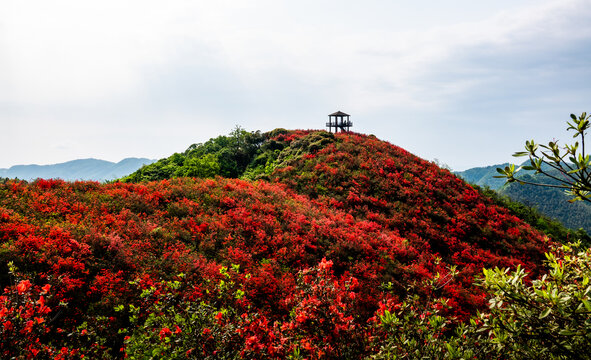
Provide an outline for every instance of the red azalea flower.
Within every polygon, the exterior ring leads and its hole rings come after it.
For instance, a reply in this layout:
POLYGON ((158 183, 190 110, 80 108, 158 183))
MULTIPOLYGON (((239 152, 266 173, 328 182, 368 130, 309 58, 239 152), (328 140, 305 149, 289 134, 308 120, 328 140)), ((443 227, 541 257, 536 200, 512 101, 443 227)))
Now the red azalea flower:
POLYGON ((46 285, 42 287, 42 290, 40 294, 42 295, 48 293, 50 290, 51 286, 50 284, 46 284, 46 285))
POLYGON ((21 295, 23 294, 30 289, 32 285, 30 281, 28 280, 23 280, 16 286, 19 295, 21 295))
POLYGON ((168 327, 164 327, 159 333, 160 340, 164 339, 165 337, 169 337, 172 333, 172 332, 168 327))

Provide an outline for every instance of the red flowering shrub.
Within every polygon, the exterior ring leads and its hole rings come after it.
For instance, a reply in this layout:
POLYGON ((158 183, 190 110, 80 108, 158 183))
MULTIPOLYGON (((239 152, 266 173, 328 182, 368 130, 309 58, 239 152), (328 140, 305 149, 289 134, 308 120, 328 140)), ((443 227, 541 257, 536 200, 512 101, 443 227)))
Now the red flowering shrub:
POLYGON ((358 323, 358 281, 353 277, 342 276, 339 280, 334 276, 332 268, 333 262, 324 259, 315 267, 306 269, 301 272, 293 295, 289 296, 285 301, 291 309, 290 318, 281 325, 282 335, 290 344, 287 351, 309 359, 329 359, 360 358, 365 351, 366 340, 362 323, 358 323))
POLYGON ((376 316, 382 303, 399 301, 409 294, 447 298, 449 307, 440 311, 463 320, 486 305, 485 293, 472 284, 482 268, 522 266, 535 275, 547 243, 543 236, 501 208, 496 207, 455 176, 396 147, 366 135, 277 131, 266 139, 274 154, 261 160, 261 173, 253 170, 250 175, 264 180, 179 178, 138 184, 48 181, 0 183, 0 288, 5 290, 0 316, 6 336, 0 346, 10 354, 29 348, 15 337, 32 330, 25 343, 52 356, 85 356, 89 358, 122 358, 125 354, 141 358, 148 347, 164 357, 220 358, 222 353, 249 358, 322 358, 363 357, 369 350, 369 340, 377 330, 367 322, 376 316), (456 266, 458 276, 442 283, 435 293, 420 282, 445 273, 450 266, 456 266), (13 284, 6 264, 12 260, 24 276, 13 284), (45 315, 37 303, 42 295, 51 311, 45 315), (51 283, 51 297, 42 293, 45 285, 51 283), (20 312, 34 314, 26 318, 13 315, 20 312))
POLYGON ((28 279, 19 274, 13 264, 9 263, 9 270, 16 285, 5 288, 0 298, 0 354, 2 358, 17 358, 28 359, 52 356, 66 358, 70 355, 74 355, 78 352, 66 349, 62 354, 59 344, 56 348, 51 342, 51 332, 50 323, 54 314, 47 302, 54 296, 51 292, 51 285, 36 286, 28 279))
POLYGON ((241 320, 236 313, 245 306, 244 293, 239 284, 235 283, 227 269, 222 267, 220 271, 222 277, 206 296, 199 290, 191 287, 184 274, 180 274, 176 280, 155 282, 146 288, 146 279, 139 279, 131 284, 143 290, 140 296, 141 302, 137 305, 119 305, 116 311, 129 314, 132 327, 119 330, 126 335, 124 349, 126 358, 133 359, 155 358, 178 359, 206 359, 235 358, 243 348, 244 343, 237 325, 241 320))
MULTIPOLYGON (((407 241, 413 251, 418 251, 423 259, 403 259, 399 254, 389 257, 394 261, 401 259, 408 265, 407 270, 411 275, 423 278, 435 273, 432 263, 435 258, 441 257, 445 263, 457 265, 460 272, 455 289, 450 287, 447 295, 454 300, 459 314, 467 315, 483 304, 481 292, 472 286, 475 275, 484 267, 524 265, 536 274, 549 244, 542 235, 504 209, 494 205, 462 180, 434 164, 416 157, 402 149, 371 136, 338 133, 311 157, 293 156, 280 157, 275 171, 269 178, 313 198, 320 206, 335 207, 359 219, 369 220, 375 226, 390 230, 407 241)), ((288 154, 297 154, 299 149, 318 138, 316 133, 299 133, 284 152, 288 154)))

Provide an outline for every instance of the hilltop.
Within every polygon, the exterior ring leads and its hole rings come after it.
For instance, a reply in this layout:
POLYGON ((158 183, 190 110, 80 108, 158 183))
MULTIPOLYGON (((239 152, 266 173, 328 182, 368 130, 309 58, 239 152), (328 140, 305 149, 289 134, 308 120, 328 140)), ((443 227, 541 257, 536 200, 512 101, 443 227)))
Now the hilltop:
POLYGON ((551 239, 449 172, 396 146, 367 135, 277 129, 267 134, 236 129, 232 134, 190 146, 186 151, 146 166, 117 182, 106 184, 41 179, 30 183, 8 180, 0 185, 0 264, 4 269, 0 282, 8 295, 25 296, 33 322, 5 325, 0 352, 10 355, 16 351, 10 344, 22 344, 30 353, 84 355, 93 358, 118 358, 124 355, 203 358, 224 356, 254 358, 285 358, 296 353, 307 358, 363 358, 375 350, 375 342, 384 336, 376 322, 385 309, 394 309, 408 294, 417 294, 425 304, 444 296, 450 308, 441 310, 459 321, 484 308, 487 295, 472 283, 484 268, 521 266, 536 277, 551 239), (424 285, 427 279, 435 279, 436 287, 424 285), (16 282, 27 286, 9 288, 16 282))

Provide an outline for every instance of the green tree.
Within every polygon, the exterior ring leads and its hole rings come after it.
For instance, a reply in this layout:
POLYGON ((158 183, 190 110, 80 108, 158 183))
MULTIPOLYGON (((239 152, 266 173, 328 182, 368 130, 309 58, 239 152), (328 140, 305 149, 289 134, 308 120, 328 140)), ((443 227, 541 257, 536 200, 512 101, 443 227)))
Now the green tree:
POLYGON ((177 177, 198 177, 203 178, 219 176, 230 178, 237 178, 243 175, 256 157, 260 154, 261 146, 266 138, 260 131, 249 132, 238 126, 227 136, 220 136, 211 139, 204 143, 193 144, 184 153, 176 153, 167 158, 161 159, 154 163, 145 166, 120 180, 124 182, 134 182, 159 180, 177 177))
POLYGON ((530 165, 518 167, 511 165, 496 170, 501 174, 495 177, 507 178, 507 182, 511 182, 563 189, 573 198, 569 201, 591 201, 591 174, 590 169, 591 161, 585 147, 585 135, 590 126, 590 116, 584 111, 579 117, 571 113, 571 121, 567 122, 568 126, 567 130, 575 130, 574 138, 580 137, 581 145, 577 140, 574 144, 561 147, 554 140, 545 145, 537 144, 534 140, 526 141, 525 151, 514 153, 516 157, 529 156, 530 165), (528 181, 516 176, 520 169, 529 170, 535 170, 536 174, 540 173, 546 176, 549 181, 545 182, 528 181))
POLYGON ((481 284, 493 295, 489 302, 489 312, 479 316, 480 327, 477 332, 483 333, 488 349, 511 359, 591 359, 591 266, 591 253, 589 249, 582 251, 578 245, 563 245, 547 255, 548 274, 536 280, 528 281, 526 272, 520 268, 511 273, 506 269, 483 270, 485 277, 481 284))
POLYGON ((219 174, 220 168, 217 158, 214 154, 207 154, 198 158, 189 158, 185 161, 184 165, 181 169, 179 176, 205 178, 214 177, 219 174))

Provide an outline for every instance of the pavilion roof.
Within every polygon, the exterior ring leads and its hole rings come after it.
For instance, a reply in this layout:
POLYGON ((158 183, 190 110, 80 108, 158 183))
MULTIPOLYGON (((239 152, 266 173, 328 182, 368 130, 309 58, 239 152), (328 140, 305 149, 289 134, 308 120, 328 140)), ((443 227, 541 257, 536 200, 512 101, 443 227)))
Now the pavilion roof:
POLYGON ((350 115, 340 111, 338 111, 336 112, 329 115, 330 116, 350 116, 350 115))

